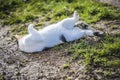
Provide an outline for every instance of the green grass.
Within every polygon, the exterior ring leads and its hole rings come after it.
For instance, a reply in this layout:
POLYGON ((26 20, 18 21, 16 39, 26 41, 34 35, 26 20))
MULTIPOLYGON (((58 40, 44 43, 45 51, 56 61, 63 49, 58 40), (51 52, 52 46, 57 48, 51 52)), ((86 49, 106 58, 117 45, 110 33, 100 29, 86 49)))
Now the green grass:
POLYGON ((70 68, 70 65, 68 64, 64 64, 63 66, 63 70, 64 69, 70 68))
POLYGON ((29 33, 27 31, 27 26, 25 25, 15 25, 17 26, 13 26, 10 31, 15 35, 18 34, 16 35, 21 35, 29 33))
POLYGON ((0 73, 0 80, 4 80, 2 75, 0 73))
POLYGON ((120 19, 120 11, 114 9, 114 7, 108 6, 104 4, 98 3, 93 0, 71 0, 69 3, 69 0, 57 1, 58 0, 46 1, 41 1, 33 0, 26 2, 21 1, 23 0, 8 0, 8 2, 2 2, 5 4, 1 7, 0 15, 1 13, 1 19, 5 19, 5 20, 4 24, 8 24, 23 23, 34 21, 36 18, 44 16, 45 17, 42 21, 41 19, 42 22, 48 21, 52 22, 50 23, 56 22, 66 17, 71 16, 75 9, 76 10, 79 12, 81 19, 89 23, 95 22, 100 20, 101 19, 120 19), (9 11, 9 9, 13 11, 11 12, 6 13, 6 11, 9 11), (7 5, 8 4, 10 5, 7 5), (10 15, 7 15, 8 14, 10 15))
POLYGON ((99 73, 97 71, 97 74, 100 74, 105 77, 108 78, 112 78, 112 76, 117 75, 115 72, 117 72, 120 67, 120 34, 117 34, 117 36, 112 34, 113 35, 107 35, 103 38, 102 38, 98 41, 96 42, 84 39, 80 39, 77 43, 72 44, 68 49, 67 47, 67 51, 68 53, 72 53, 72 57, 70 58, 70 62, 73 62, 75 59, 75 61, 81 59, 79 60, 84 59, 84 63, 86 66, 86 68, 85 73, 90 74, 92 74, 91 77, 91 79, 95 77, 92 76, 95 75, 91 73, 93 73, 95 69, 101 69, 101 72, 99 73), (111 74, 114 73, 115 73, 116 74, 111 74))
POLYGON ((117 67, 118 65, 120 68, 120 57, 119 59, 120 55, 120 38, 118 37, 106 36, 108 37, 103 38, 97 42, 91 45, 91 42, 89 42, 86 40, 85 39, 81 40, 80 41, 79 43, 75 44, 68 48, 68 52, 70 52, 74 53, 72 59, 73 60, 74 60, 80 57, 80 58, 84 58, 85 60, 85 64, 87 65, 98 66, 102 66, 106 67, 115 66, 117 67))
POLYGON ((118 29, 119 27, 115 25, 113 25, 112 24, 111 29, 118 29))
MULTIPOLYGON (((102 19, 115 19, 120 20, 120 12, 119 10, 115 10, 115 8, 111 6, 105 5, 107 4, 103 4, 93 1, 95 0, 63 0, 59 1, 55 0, 49 1, 45 1, 31 0, 27 2, 25 2, 21 0, 9 0, 5 2, 1 0, 0 13, 0 19, 4 20, 0 22, 4 25, 22 24, 30 22, 34 22, 36 18, 37 19, 40 18, 40 22, 36 24, 40 24, 40 27, 44 25, 46 21, 50 23, 50 24, 53 23, 57 22, 67 17, 72 16, 72 15, 75 10, 79 12, 80 18, 80 20, 83 20, 90 24, 91 23, 96 22, 102 19)), ((23 29, 21 29, 21 31, 26 31, 23 29)), ((24 35, 27 32, 23 32, 24 35)))

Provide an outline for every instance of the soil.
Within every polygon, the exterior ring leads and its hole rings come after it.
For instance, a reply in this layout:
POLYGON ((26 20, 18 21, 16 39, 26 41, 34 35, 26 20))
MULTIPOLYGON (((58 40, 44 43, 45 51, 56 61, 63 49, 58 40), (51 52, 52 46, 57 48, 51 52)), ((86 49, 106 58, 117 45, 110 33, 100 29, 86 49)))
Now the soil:
MULTIPOLYGON (((67 54, 65 50, 66 49, 54 50, 47 50, 45 51, 32 54, 22 53, 24 52, 19 51, 16 39, 12 36, 14 36, 11 31, 11 26, 0 26, 0 71, 1 77, 5 80, 67 80, 89 80, 90 76, 89 74, 85 74, 85 72, 86 68, 84 64, 84 60, 82 59, 70 62, 69 61, 71 55, 67 54), (70 65, 66 68, 64 68, 64 64, 68 64, 70 65)), ((113 33, 117 31, 120 31, 120 24, 116 21, 100 21, 94 24, 98 29, 101 29, 106 32, 106 31, 109 32, 113 33), (114 30, 112 30, 108 27, 112 25, 115 25, 119 26, 119 28, 114 30)), ((95 75, 93 74, 97 79, 108 80, 110 79, 104 79, 104 77, 99 77, 99 76, 95 74, 95 75)), ((120 78, 118 77, 117 77, 118 79, 115 78, 111 80, 119 80, 120 78)))
POLYGON ((120 0, 96 0, 100 2, 109 4, 119 8, 120 10, 120 0))

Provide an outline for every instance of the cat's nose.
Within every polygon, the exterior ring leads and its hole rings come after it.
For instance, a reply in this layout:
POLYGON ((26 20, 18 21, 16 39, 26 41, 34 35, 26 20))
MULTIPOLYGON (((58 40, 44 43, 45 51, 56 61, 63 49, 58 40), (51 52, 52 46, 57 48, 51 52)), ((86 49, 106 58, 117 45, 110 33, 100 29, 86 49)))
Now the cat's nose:
POLYGON ((104 37, 104 33, 100 32, 94 32, 93 34, 96 36, 100 37, 104 37))

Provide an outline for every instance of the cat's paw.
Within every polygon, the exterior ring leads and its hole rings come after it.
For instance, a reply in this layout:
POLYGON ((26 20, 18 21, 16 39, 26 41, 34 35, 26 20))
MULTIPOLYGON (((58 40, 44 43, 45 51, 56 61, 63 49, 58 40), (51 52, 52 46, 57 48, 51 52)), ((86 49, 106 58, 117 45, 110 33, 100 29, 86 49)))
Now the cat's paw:
POLYGON ((79 19, 79 15, 77 11, 74 11, 73 17, 75 17, 78 21, 79 19))

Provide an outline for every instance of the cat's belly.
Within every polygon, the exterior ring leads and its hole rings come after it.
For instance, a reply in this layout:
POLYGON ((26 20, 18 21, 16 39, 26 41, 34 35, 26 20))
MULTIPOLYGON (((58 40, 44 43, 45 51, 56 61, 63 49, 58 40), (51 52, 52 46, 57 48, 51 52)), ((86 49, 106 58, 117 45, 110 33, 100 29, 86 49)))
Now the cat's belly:
POLYGON ((43 34, 42 33, 43 40, 47 48, 48 47, 52 47, 61 43, 60 37, 61 35, 61 33, 57 32, 53 32, 46 34, 47 33, 43 34))

